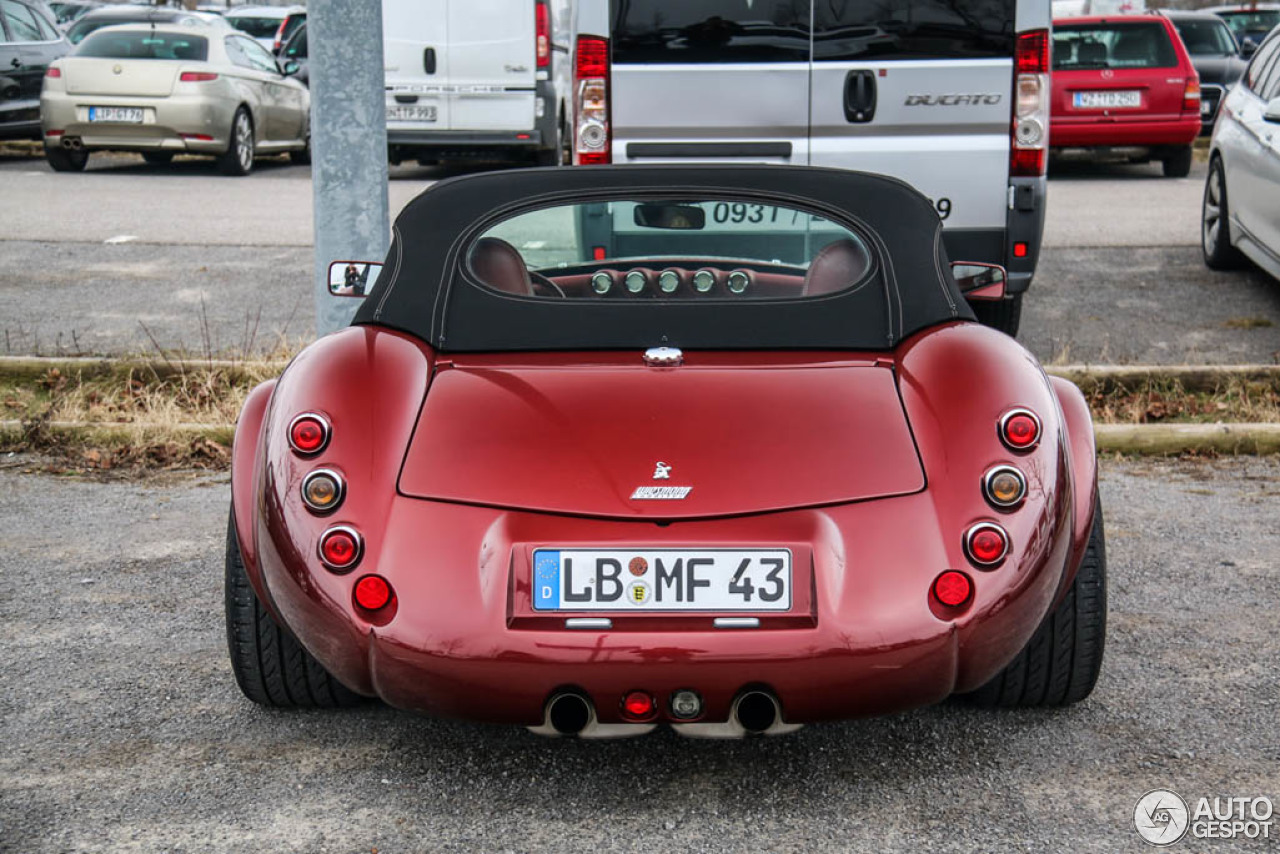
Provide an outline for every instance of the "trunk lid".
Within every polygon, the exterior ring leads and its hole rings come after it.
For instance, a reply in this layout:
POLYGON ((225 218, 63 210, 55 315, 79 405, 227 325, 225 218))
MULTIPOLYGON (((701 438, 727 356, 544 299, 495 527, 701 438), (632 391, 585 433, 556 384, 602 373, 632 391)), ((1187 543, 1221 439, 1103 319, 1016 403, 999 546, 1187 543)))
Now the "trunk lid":
POLYGON ((400 490, 408 496, 550 512, 615 517, 689 518, 762 512, 901 495, 922 490, 926 481, 890 368, 845 360, 809 361, 794 357, 744 365, 725 357, 675 369, 653 369, 626 362, 556 366, 547 358, 518 365, 480 359, 441 369, 433 380, 401 473, 400 490))
POLYGON ((77 95, 115 95, 131 97, 161 97, 171 95, 179 70, 191 62, 173 60, 66 57, 60 63, 67 93, 77 95))

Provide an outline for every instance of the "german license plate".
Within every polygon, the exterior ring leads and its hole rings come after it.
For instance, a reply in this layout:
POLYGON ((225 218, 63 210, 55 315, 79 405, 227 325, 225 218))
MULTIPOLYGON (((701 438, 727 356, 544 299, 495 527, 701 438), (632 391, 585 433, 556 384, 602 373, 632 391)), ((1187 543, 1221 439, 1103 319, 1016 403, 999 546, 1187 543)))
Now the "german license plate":
POLYGON ((386 108, 386 120, 391 121, 412 121, 435 122, 437 118, 437 109, 435 105, 429 106, 398 106, 386 108))
POLYGON ((143 123, 144 113, 143 108, 122 107, 102 106, 102 107, 89 107, 89 121, 97 122, 143 123))
POLYGON ((1073 105, 1078 108, 1136 108, 1141 106, 1141 92, 1134 90, 1114 90, 1112 91, 1083 91, 1073 93, 1073 105))
POLYGON ((541 611, 785 611, 791 608, 792 557, 789 549, 609 549, 539 549, 534 551, 534 609, 541 611))

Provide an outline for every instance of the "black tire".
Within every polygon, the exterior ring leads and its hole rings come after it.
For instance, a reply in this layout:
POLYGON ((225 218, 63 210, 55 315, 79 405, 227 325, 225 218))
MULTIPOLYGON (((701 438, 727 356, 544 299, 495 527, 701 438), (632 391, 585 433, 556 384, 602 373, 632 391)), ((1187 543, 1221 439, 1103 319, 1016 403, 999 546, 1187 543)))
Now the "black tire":
POLYGON ((217 165, 222 174, 230 176, 246 176, 252 171, 255 152, 255 142, 252 119, 247 109, 241 106, 236 112, 229 131, 227 151, 217 157, 217 165))
POLYGON ((174 157, 174 152, 168 152, 160 151, 158 152, 143 152, 142 157, 148 164, 161 165, 170 163, 174 157))
POLYGON ((46 161, 55 172, 81 172, 85 170, 89 157, 89 152, 82 149, 68 149, 60 147, 45 146, 46 161))
POLYGON ((1193 156, 1193 147, 1189 145, 1184 147, 1175 149, 1162 159, 1163 173, 1165 177, 1178 178, 1186 177, 1190 174, 1193 156))
POLYGON ((1211 269, 1220 271, 1238 269, 1244 266, 1247 259, 1231 244, 1229 234, 1229 213, 1225 175, 1220 158, 1216 157, 1210 163, 1202 204, 1202 252, 1205 264, 1211 269))
POLYGON ((309 128, 304 139, 305 144, 303 149, 289 152, 289 156, 292 163, 298 165, 307 165, 311 164, 311 152, 310 145, 311 141, 309 128))
POLYGON ((1092 692, 1101 668, 1105 643, 1107 602, 1105 536, 1101 504, 1095 507, 1095 519, 1088 546, 1073 584, 1059 607, 1047 617, 1024 648, 1009 665, 988 683, 967 697, 982 707, 1053 707, 1069 705, 1083 700, 1092 692))
POLYGON ((264 706, 282 708, 334 708, 349 707, 364 702, 364 698, 348 689, 331 676, 290 634, 279 627, 257 598, 245 572, 232 513, 228 526, 226 550, 224 604, 228 647, 234 676, 241 691, 250 700, 264 706))
POLYGON ((1023 294, 1016 294, 997 301, 975 301, 970 304, 979 322, 1003 332, 1012 337, 1016 337, 1019 329, 1023 294))

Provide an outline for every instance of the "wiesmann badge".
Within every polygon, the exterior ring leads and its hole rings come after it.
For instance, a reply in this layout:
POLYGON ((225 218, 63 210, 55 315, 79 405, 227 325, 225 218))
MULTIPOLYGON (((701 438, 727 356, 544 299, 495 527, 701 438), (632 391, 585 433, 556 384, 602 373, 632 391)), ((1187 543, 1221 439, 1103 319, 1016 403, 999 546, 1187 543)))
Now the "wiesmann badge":
MULTIPOLYGON (((692 490, 692 486, 640 486, 635 489, 631 496, 631 500, 678 500, 686 498, 692 490)), ((655 464, 652 480, 669 480, 673 466, 660 461, 655 464)))

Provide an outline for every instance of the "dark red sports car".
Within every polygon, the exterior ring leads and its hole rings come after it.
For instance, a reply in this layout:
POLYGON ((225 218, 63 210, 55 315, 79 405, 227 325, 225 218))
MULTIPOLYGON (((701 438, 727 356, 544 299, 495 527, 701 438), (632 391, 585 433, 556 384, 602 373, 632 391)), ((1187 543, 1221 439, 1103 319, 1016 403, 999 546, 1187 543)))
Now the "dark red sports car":
MULTIPOLYGON (((1015 340, 977 324, 965 299, 1000 296, 1000 268, 950 269, 935 211, 923 196, 894 179, 833 170, 697 165, 528 170, 444 180, 421 195, 397 219, 392 247, 351 327, 314 343, 247 400, 236 433, 225 611, 234 674, 248 698, 270 706, 337 706, 368 696, 428 714, 531 726, 537 733, 619 737, 667 723, 688 736, 786 732, 805 722, 889 713, 965 694, 985 706, 1063 705, 1090 694, 1102 661, 1105 619, 1105 555, 1090 414, 1077 388, 1047 375, 1015 340)), ((334 290, 363 293, 367 267, 338 263, 334 290)))

